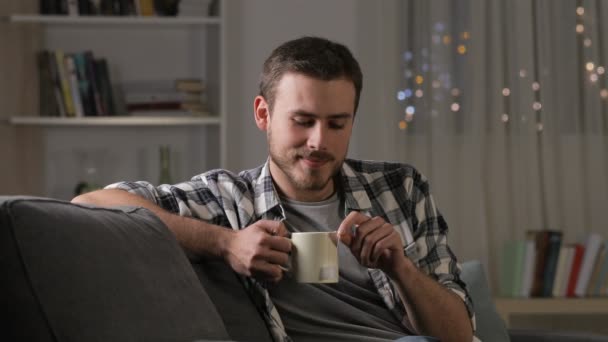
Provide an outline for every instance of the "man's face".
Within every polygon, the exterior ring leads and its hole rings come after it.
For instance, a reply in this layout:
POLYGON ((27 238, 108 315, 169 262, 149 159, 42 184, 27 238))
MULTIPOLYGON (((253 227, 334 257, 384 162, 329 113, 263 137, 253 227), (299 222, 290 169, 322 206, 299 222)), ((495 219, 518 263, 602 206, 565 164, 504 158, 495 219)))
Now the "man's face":
POLYGON ((270 157, 270 168, 273 179, 280 189, 288 198, 307 201, 318 201, 328 197, 334 192, 333 176, 337 174, 346 156, 354 118, 355 89, 353 83, 345 78, 327 81, 320 80, 297 73, 286 73, 276 85, 275 100, 272 112, 269 112, 268 105, 262 97, 258 97, 255 102, 256 120, 258 127, 267 131, 270 157))

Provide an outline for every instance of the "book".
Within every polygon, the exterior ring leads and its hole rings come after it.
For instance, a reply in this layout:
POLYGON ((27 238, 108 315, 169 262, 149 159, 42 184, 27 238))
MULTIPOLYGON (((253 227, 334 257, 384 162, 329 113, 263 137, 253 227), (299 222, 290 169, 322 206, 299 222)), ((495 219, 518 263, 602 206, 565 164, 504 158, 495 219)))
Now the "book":
POLYGON ((536 248, 536 253, 534 273, 530 295, 533 297, 539 297, 543 296, 544 288, 543 284, 545 275, 545 269, 548 257, 550 231, 546 230, 542 230, 535 232, 531 232, 534 236, 536 248))
POLYGON ((526 298, 530 296, 532 284, 535 262, 536 252, 535 241, 532 239, 527 239, 525 245, 526 245, 525 250, 524 264, 523 269, 521 289, 520 296, 526 298))
POLYGON ((586 296, 595 296, 595 291, 596 283, 598 283, 601 269, 606 255, 605 245, 602 243, 600 246, 599 251, 595 260, 592 270, 588 285, 586 291, 586 296))
POLYGON ((87 74, 86 66, 86 62, 84 53, 74 53, 73 57, 76 69, 76 73, 77 75, 79 92, 81 99, 83 110, 85 116, 93 116, 97 115, 96 111, 95 104, 91 87, 91 83, 87 74))
POLYGON ((103 58, 94 61, 98 84, 97 84, 100 94, 100 98, 103 104, 105 114, 110 116, 118 114, 117 113, 114 100, 113 95, 112 85, 107 61, 103 58))
POLYGON ((544 268, 543 279, 543 287, 542 296, 547 297, 551 297, 552 295, 553 286, 557 265, 561 244, 562 236, 562 232, 558 231, 549 231, 549 235, 548 239, 547 256, 546 264, 544 268))
POLYGON ((575 245, 569 244, 571 245, 563 246, 564 250, 565 257, 562 264, 558 265, 558 269, 559 275, 556 275, 556 278, 554 282, 554 288, 553 297, 566 297, 568 282, 572 265, 574 259, 575 249, 575 245))
POLYGON ((556 297, 560 297, 561 286, 563 285, 563 280, 566 269, 569 247, 564 245, 561 245, 559 253, 558 258, 555 275, 551 292, 551 296, 556 297))
POLYGON ((608 239, 604 243, 604 256, 601 265, 597 281, 592 292, 592 296, 597 296, 606 295, 606 293, 602 293, 602 288, 608 281, 608 239))
POLYGON ((525 246, 525 241, 509 241, 504 244, 503 249, 503 256, 501 270, 502 270, 501 281, 501 295, 505 297, 518 297, 521 291, 520 286, 521 282, 521 278, 524 260, 525 246))
POLYGON ((568 284, 567 288, 566 297, 575 297, 575 289, 577 285, 582 262, 585 251, 585 246, 581 244, 576 244, 574 248, 575 248, 573 260, 568 280, 568 284))
POLYGON ((54 50, 55 60, 55 64, 57 69, 58 75, 61 91, 63 98, 63 102, 65 106, 66 117, 72 117, 76 115, 75 112, 74 103, 72 97, 72 92, 70 86, 69 76, 66 69, 65 58, 65 53, 61 50, 54 50))
POLYGON ((602 241, 601 236, 596 233, 592 233, 587 236, 585 247, 585 252, 582 263, 579 278, 575 290, 575 295, 579 297, 583 297, 586 295, 586 291, 593 269, 602 241))
POLYGON ((50 51, 39 51, 37 55, 39 78, 39 110, 41 116, 61 116, 59 105, 56 98, 56 90, 54 78, 52 74, 51 67, 54 63, 49 52, 50 51))
POLYGON ((200 93, 204 91, 205 91, 205 86, 202 80, 198 79, 179 79, 175 80, 175 89, 179 91, 188 92, 193 92, 200 93))
POLYGON ((71 94, 74 107, 75 117, 84 117, 84 112, 80 91, 79 83, 76 71, 76 68, 74 60, 73 55, 65 55, 66 70, 67 74, 70 85, 71 94))

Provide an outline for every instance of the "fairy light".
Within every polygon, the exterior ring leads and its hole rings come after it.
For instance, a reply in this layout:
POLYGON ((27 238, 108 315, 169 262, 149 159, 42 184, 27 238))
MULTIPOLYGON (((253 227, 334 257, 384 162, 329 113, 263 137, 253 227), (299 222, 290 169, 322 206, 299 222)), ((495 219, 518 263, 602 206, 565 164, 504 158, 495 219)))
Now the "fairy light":
POLYGON ((538 82, 533 82, 532 85, 532 90, 535 91, 539 91, 540 89, 540 83, 538 82))
POLYGON ((542 109, 542 105, 539 101, 535 101, 532 106, 533 110, 538 111, 540 111, 542 109))
POLYGON ((580 34, 584 32, 585 30, 584 25, 580 24, 577 24, 576 27, 576 32, 580 34))
POLYGON ((503 113, 501 116, 501 119, 503 123, 507 123, 509 120, 509 115, 507 113, 503 113))
POLYGON ((460 44, 457 48, 457 52, 462 55, 464 55, 466 53, 467 49, 465 45, 464 44, 460 44))
POLYGON ((416 75, 415 82, 415 83, 420 85, 421 84, 424 82, 424 77, 420 75, 418 75, 417 77, 416 75))
POLYGON ((399 129, 401 130, 405 130, 407 127, 407 122, 403 120, 402 119, 399 123, 399 129))
POLYGON ((455 88, 451 89, 451 95, 455 97, 461 96, 460 95, 460 90, 458 88, 455 88))
POLYGON ((509 88, 503 88, 502 91, 502 95, 506 97, 507 96, 509 96, 511 92, 509 88))
POLYGON ((579 7, 576 8, 576 11, 577 15, 582 16, 584 15, 585 11, 584 7, 579 6, 579 7))
POLYGON ((450 35, 444 35, 442 39, 442 40, 445 45, 449 45, 451 43, 452 39, 450 35))
POLYGON ((397 99, 400 101, 402 101, 406 99, 405 92, 403 91, 399 91, 397 94, 397 99))
POLYGON ((587 47, 591 47, 592 43, 591 39, 589 38, 585 38, 583 42, 584 46, 587 47))
POLYGON ((414 115, 415 113, 415 107, 413 106, 407 106, 405 111, 407 115, 414 115))
POLYGON ((455 102, 453 103, 452 103, 450 107, 451 111, 456 112, 458 112, 460 109, 460 104, 456 102, 455 102))
POLYGON ((542 122, 538 122, 540 123, 537 123, 537 130, 538 132, 542 132, 544 130, 544 126, 542 122))
POLYGON ((599 75, 603 75, 605 72, 605 68, 602 66, 598 66, 596 70, 597 74, 599 75))
POLYGON ((593 71, 593 70, 595 66, 593 62, 587 62, 586 65, 586 69, 589 71, 593 71))
POLYGON ((440 88, 441 84, 442 83, 438 80, 433 80, 432 83, 432 88, 436 89, 440 88))
POLYGON ((589 77, 590 81, 594 83, 598 81, 598 75, 596 73, 592 73, 589 77))
POLYGON ((462 34, 462 38, 463 40, 467 40, 470 39, 470 32, 466 31, 465 30, 462 34))
POLYGON ((520 69, 519 74, 520 78, 524 78, 527 77, 527 73, 526 69, 520 69))
POLYGON ((415 96, 418 98, 422 98, 424 94, 423 90, 419 89, 417 89, 415 93, 415 96))
POLYGON ((608 99, 608 89, 605 89, 605 88, 600 91, 600 95, 602 99, 608 99))

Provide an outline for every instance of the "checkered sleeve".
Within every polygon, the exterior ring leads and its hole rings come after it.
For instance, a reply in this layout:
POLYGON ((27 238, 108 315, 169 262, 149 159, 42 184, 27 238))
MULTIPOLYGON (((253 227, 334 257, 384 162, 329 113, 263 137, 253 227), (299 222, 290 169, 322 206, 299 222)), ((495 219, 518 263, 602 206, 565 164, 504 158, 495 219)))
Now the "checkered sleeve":
POLYGON ((465 285, 460 277, 461 269, 456 257, 448 245, 448 225, 438 210, 431 194, 427 180, 420 173, 415 173, 411 195, 415 213, 412 218, 414 235, 421 257, 418 262, 419 268, 462 299, 466 307, 474 330, 476 325, 473 304, 465 285))
POLYGON ((119 182, 107 186, 106 189, 121 189, 140 196, 156 204, 170 212, 183 216, 198 218, 210 223, 223 226, 230 226, 230 224, 224 207, 231 207, 230 204, 235 202, 228 197, 223 190, 229 185, 220 183, 233 183, 229 177, 224 176, 217 174, 203 174, 193 177, 190 181, 172 185, 163 184, 159 186, 155 186, 148 182, 143 181, 129 182, 119 182))

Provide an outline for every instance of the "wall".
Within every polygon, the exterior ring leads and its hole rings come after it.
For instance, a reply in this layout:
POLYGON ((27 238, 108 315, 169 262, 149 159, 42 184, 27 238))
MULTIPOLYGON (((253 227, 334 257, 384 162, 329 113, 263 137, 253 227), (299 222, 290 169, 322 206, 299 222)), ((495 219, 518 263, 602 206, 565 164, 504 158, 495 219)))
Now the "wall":
POLYGON ((379 25, 387 5, 374 2, 343 0, 324 1, 320 0, 301 0, 288 2, 277 0, 245 1, 227 1, 226 31, 229 37, 227 49, 229 100, 227 104, 228 122, 228 156, 227 167, 234 171, 254 167, 265 161, 267 154, 265 135, 256 128, 253 118, 253 98, 257 95, 258 77, 265 59, 275 47, 284 41, 306 35, 316 35, 338 41, 348 46, 359 60, 362 65, 364 76, 364 87, 355 132, 351 144, 350 155, 363 157, 382 156, 389 142, 385 142, 381 134, 370 135, 367 131, 382 132, 379 126, 384 124, 374 115, 381 111, 373 104, 385 85, 379 72, 381 46, 386 43, 379 25), (380 144, 371 146, 368 142, 379 140, 380 144))

